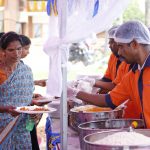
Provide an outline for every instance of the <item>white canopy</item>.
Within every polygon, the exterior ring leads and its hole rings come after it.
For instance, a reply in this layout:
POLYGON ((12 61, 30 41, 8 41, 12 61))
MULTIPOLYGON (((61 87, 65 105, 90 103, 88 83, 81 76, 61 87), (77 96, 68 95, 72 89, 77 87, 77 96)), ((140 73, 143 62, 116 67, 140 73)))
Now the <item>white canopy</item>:
POLYGON ((54 16, 54 14, 52 14, 49 18, 49 25, 48 38, 44 46, 44 50, 49 56, 49 73, 48 86, 47 93, 52 96, 60 96, 62 91, 61 62, 63 58, 63 61, 67 61, 68 51, 65 49, 67 49, 66 45, 67 43, 76 42, 84 39, 90 36, 94 33, 99 33, 103 31, 107 30, 111 27, 114 20, 121 16, 121 15, 129 3, 129 0, 120 0, 122 1, 114 0, 61 0, 59 4, 59 0, 57 5, 59 9, 60 4, 66 8, 66 17, 65 15, 63 19, 62 17, 62 13, 58 11, 58 16, 54 16), (97 10, 97 12, 94 17, 93 14, 95 7, 94 7, 97 1, 99 2, 99 6, 97 10), (60 38, 60 31, 61 33, 63 28, 64 28, 65 33, 62 38, 61 36, 60 38), (65 24, 65 27, 62 26, 62 24, 65 24), (66 23, 63 21, 66 20, 66 23), (51 85, 55 85, 56 86, 51 86, 51 85))
POLYGON ((67 81, 66 72, 66 67, 68 55, 68 50, 66 44, 79 41, 84 39, 94 33, 98 33, 107 30, 112 26, 113 21, 119 17, 123 12, 129 3, 129 0, 58 0, 57 2, 58 10, 58 14, 57 18, 53 13, 49 18, 49 25, 48 38, 44 46, 44 51, 48 54, 49 58, 49 75, 48 80, 47 93, 52 96, 58 96, 58 97, 62 96, 61 107, 61 112, 60 116, 61 120, 61 150, 67 150, 67 113, 66 90, 66 79, 67 81), (63 88, 63 94, 61 93, 63 88), (63 78, 63 83, 62 81, 63 78))

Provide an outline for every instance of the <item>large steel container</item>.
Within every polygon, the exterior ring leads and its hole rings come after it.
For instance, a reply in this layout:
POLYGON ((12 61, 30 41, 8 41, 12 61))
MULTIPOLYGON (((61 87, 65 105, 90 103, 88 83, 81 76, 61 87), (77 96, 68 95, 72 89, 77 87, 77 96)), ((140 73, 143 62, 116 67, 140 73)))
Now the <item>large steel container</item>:
MULTIPOLYGON (((86 122, 100 120, 109 119, 113 119, 122 118, 123 113, 123 109, 112 110, 108 111, 95 112, 91 112, 77 111, 78 108, 79 110, 79 107, 75 107, 75 108, 70 109, 69 118, 69 125, 76 131, 78 131, 78 128, 79 124, 86 122)), ((85 106, 80 106, 80 108, 82 107, 83 107, 85 106)))
POLYGON ((102 120, 94 121, 83 123, 78 126, 79 130, 79 134, 80 146, 81 149, 83 150, 87 149, 85 148, 85 144, 84 140, 83 140, 86 135, 97 132, 106 131, 112 129, 119 129, 128 128, 131 124, 132 122, 136 121, 138 124, 137 128, 142 128, 146 127, 144 125, 144 121, 141 119, 109 119, 107 120, 102 120))
MULTIPOLYGON (((85 144, 86 148, 86 150, 150 150, 150 144, 144 145, 138 145, 140 144, 134 145, 109 145, 109 143, 106 145, 95 144, 94 142, 98 140, 102 139, 107 136, 109 136, 117 132, 122 132, 126 130, 124 129, 125 130, 122 130, 118 131, 120 130, 108 131, 99 132, 91 134, 90 134, 84 137, 85 144)), ((140 133, 146 136, 150 137, 150 130, 148 129, 135 129, 136 134, 137 133, 140 133)))

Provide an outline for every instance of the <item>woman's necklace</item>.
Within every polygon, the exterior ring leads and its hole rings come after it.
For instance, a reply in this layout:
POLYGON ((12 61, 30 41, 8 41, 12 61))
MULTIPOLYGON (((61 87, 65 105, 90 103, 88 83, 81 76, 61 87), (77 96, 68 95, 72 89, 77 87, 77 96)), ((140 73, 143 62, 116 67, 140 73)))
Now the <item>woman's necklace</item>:
POLYGON ((6 74, 7 78, 11 75, 13 71, 11 67, 7 67, 4 69, 6 74))

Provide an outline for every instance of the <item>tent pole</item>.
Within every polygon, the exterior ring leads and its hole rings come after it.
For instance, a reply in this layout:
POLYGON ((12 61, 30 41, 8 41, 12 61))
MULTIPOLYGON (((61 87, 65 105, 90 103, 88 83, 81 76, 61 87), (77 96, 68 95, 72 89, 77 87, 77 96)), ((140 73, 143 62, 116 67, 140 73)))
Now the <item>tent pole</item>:
POLYGON ((60 111, 61 109, 60 113, 61 111, 60 118, 60 124, 61 130, 60 128, 61 134, 61 144, 60 142, 61 146, 61 150, 67 150, 67 135, 68 121, 67 106, 66 93, 67 87, 66 89, 67 74, 67 70, 66 65, 62 64, 62 75, 63 81, 62 85, 63 91, 62 95, 61 104, 60 109, 61 107, 60 111))
MULTIPOLYGON (((67 87, 66 89, 67 81, 67 67, 66 62, 62 62, 62 93, 60 107, 60 124, 61 130, 60 128, 61 138, 60 149, 63 150, 67 150, 67 134, 68 122, 67 105, 67 87)), ((66 34, 67 15, 67 0, 58 0, 58 15, 59 21, 58 19, 59 27, 59 35, 61 43, 60 45, 60 49, 61 51, 61 47, 63 43, 62 41, 66 34)))

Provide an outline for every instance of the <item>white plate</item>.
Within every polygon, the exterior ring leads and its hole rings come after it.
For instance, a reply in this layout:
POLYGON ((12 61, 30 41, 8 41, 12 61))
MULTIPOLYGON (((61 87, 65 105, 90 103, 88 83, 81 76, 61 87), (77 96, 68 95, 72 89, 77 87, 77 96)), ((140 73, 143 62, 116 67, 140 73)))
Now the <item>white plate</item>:
POLYGON ((42 103, 43 101, 43 103, 48 102, 56 101, 59 100, 52 97, 45 97, 43 98, 35 101, 42 103))
POLYGON ((46 107, 32 106, 23 106, 21 107, 17 107, 15 110, 20 113, 34 114, 43 113, 50 113, 56 111, 56 109, 51 107, 45 108, 46 107), (48 110, 41 110, 35 111, 34 109, 37 108, 44 108, 48 110), (28 109, 30 110, 19 110, 22 108, 28 109))

